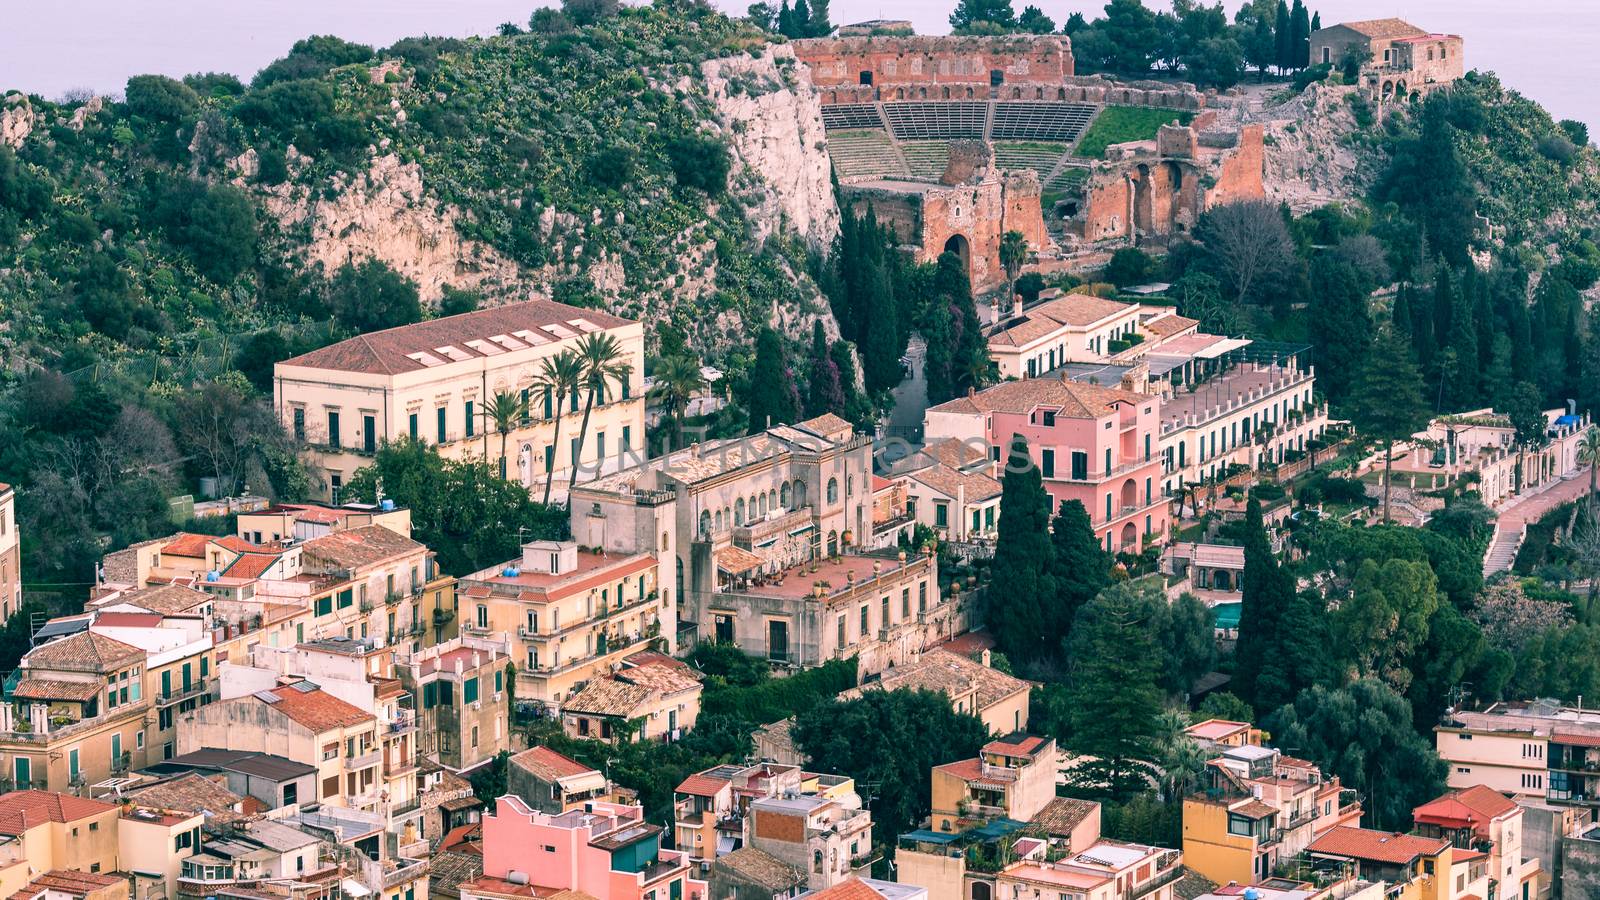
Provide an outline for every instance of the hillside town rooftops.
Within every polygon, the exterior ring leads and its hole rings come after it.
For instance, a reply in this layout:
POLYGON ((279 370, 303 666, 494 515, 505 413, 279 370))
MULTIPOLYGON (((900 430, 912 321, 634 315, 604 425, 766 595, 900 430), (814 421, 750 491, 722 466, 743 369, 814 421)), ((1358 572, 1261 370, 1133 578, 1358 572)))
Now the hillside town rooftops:
POLYGON ((316 733, 358 725, 376 720, 375 716, 324 691, 311 682, 297 682, 252 695, 297 723, 316 733), (277 697, 272 701, 267 701, 268 696, 277 697))
POLYGON ((509 762, 547 781, 556 781, 562 778, 584 775, 598 772, 590 767, 545 746, 536 746, 520 752, 512 756, 509 762))
POLYGON ((1041 407, 1054 407, 1060 417, 1096 419, 1111 414, 1120 404, 1136 404, 1150 402, 1152 398, 1135 392, 1055 378, 1035 378, 1001 383, 984 390, 950 400, 930 408, 929 412, 948 412, 978 414, 998 412, 1025 415, 1041 407))
POLYGON ((1347 826, 1337 826, 1313 840, 1306 850, 1312 854, 1350 858, 1392 864, 1407 864, 1419 857, 1436 855, 1451 845, 1446 840, 1402 833, 1394 833, 1347 826))
POLYGON ((390 375, 413 372, 456 362, 488 359, 503 353, 546 345, 593 332, 633 324, 628 320, 596 310, 574 307, 546 300, 531 300, 497 306, 365 334, 283 361, 280 366, 390 375))
POLYGON ((37 646, 25 655, 27 668, 96 673, 103 674, 145 659, 146 651, 124 642, 90 631, 82 632, 37 646))
POLYGON ((306 541, 302 550, 306 556, 324 560, 342 568, 354 569, 374 565, 407 555, 426 550, 425 546, 382 525, 367 525, 323 535, 306 541))
POLYGON ((112 804, 62 793, 37 790, 23 790, 0 794, 0 834, 15 836, 46 822, 68 823, 114 811, 118 808, 112 804))

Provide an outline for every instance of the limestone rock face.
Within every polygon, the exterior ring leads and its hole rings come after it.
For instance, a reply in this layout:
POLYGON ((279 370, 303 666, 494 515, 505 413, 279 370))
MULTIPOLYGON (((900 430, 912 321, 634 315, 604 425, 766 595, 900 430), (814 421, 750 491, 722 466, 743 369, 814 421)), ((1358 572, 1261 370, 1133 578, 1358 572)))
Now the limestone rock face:
POLYGON ((1329 86, 1313 83, 1302 94, 1281 105, 1256 114, 1253 119, 1265 125, 1265 186, 1268 198, 1287 203, 1297 214, 1345 198, 1365 196, 1381 171, 1381 154, 1363 151, 1349 141, 1361 131, 1347 96, 1357 90, 1353 87, 1329 86))
POLYGON ((74 110, 67 126, 76 131, 81 131, 86 123, 88 116, 99 113, 103 108, 104 101, 102 97, 96 96, 91 98, 85 103, 74 110))
POLYGON ((16 148, 20 147, 32 131, 37 117, 26 95, 14 93, 5 97, 0 103, 0 144, 16 148))
POLYGON ((275 188, 265 201, 268 209, 286 231, 306 234, 305 255, 307 263, 321 263, 330 274, 346 263, 377 259, 418 284, 423 302, 436 302, 445 286, 478 290, 489 296, 510 299, 522 274, 519 267, 483 244, 462 238, 455 225, 459 212, 442 206, 424 192, 420 167, 391 154, 375 158, 364 175, 335 184, 331 192, 286 183, 275 188))
POLYGON ((755 205, 745 211, 757 239, 764 239, 785 223, 814 248, 828 248, 839 232, 839 212, 831 184, 831 167, 818 97, 804 65, 795 60, 792 46, 771 44, 755 57, 745 54, 709 60, 701 64, 707 93, 715 106, 718 127, 732 149, 735 159, 730 184, 744 188, 749 175, 758 176, 763 185, 747 185, 755 205))

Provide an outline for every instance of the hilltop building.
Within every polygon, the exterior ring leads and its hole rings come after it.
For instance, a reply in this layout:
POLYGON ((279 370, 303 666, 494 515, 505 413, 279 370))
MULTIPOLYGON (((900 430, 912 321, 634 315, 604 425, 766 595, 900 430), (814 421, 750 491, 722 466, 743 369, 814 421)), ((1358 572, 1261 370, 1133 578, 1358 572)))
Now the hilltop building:
POLYGON ((1370 100, 1383 103, 1413 101, 1438 88, 1447 87, 1465 74, 1463 39, 1459 35, 1430 33, 1401 19, 1387 18, 1342 23, 1318 30, 1309 37, 1312 64, 1325 64, 1338 68, 1353 60, 1358 68, 1361 90, 1370 100))

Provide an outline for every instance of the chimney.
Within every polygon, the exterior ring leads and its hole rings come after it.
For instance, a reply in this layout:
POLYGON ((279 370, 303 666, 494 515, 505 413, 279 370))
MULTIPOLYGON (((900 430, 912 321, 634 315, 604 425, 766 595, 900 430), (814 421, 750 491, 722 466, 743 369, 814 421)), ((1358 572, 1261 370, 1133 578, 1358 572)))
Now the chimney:
POLYGON ((1020 317, 1023 313, 1024 302, 1022 293, 1018 292, 1013 295, 1012 302, 1012 311, 1011 315, 1014 317, 1020 317))

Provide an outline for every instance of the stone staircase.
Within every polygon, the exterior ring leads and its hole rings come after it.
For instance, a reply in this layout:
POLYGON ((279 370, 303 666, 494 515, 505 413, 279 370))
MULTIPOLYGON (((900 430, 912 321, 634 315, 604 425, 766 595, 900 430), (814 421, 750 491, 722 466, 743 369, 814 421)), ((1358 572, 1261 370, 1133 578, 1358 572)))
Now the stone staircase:
POLYGON ((1485 577, 1510 570, 1525 536, 1526 526, 1520 525, 1514 529, 1502 530, 1497 529, 1485 555, 1483 573, 1485 577))

